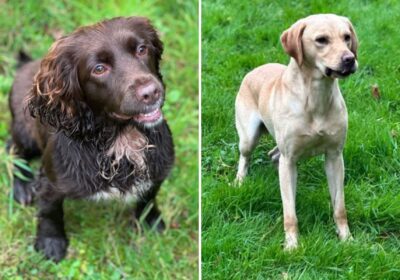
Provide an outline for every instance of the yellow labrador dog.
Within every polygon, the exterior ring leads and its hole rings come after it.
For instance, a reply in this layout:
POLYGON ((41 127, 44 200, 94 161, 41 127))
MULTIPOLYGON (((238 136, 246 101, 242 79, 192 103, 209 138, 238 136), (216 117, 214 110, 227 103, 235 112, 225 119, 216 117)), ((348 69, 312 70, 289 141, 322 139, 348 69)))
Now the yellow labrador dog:
POLYGON ((289 65, 267 64, 256 68, 245 76, 236 99, 236 125, 240 140, 239 146, 240 156, 236 181, 240 184, 247 173, 250 155, 255 146, 264 127, 275 138, 277 145, 269 154, 274 162, 279 162, 279 176, 281 196, 283 205, 285 238, 285 249, 289 250, 298 247, 298 230, 295 206, 297 170, 296 164, 299 159, 325 154, 325 166, 337 230, 340 239, 345 240, 351 237, 348 225, 345 207, 343 186, 344 176, 344 166, 342 152, 345 142, 348 123, 346 106, 338 85, 338 78, 345 78, 357 70, 357 39, 353 26, 347 18, 331 14, 318 14, 299 20, 281 35, 281 42, 286 53, 291 56, 289 65))

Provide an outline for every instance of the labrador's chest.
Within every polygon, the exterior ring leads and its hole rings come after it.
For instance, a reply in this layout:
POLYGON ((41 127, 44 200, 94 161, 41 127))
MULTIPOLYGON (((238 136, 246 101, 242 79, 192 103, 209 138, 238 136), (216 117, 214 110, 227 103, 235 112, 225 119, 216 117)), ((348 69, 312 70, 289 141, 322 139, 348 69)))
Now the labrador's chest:
POLYGON ((283 133, 280 136, 280 148, 286 153, 296 158, 306 158, 318 155, 323 154, 330 150, 342 150, 345 142, 347 130, 347 118, 346 114, 340 115, 342 116, 336 115, 334 118, 329 115, 321 117, 308 118, 298 118, 296 121, 292 120, 292 125, 288 121, 286 128, 283 129, 283 133))
POLYGON ((299 150, 300 157, 310 157, 325 153, 329 150, 342 150, 345 141, 346 135, 347 127, 344 123, 336 122, 332 122, 334 123, 314 124, 310 125, 309 129, 305 131, 305 133, 301 135, 299 140, 301 144, 304 148, 299 150))

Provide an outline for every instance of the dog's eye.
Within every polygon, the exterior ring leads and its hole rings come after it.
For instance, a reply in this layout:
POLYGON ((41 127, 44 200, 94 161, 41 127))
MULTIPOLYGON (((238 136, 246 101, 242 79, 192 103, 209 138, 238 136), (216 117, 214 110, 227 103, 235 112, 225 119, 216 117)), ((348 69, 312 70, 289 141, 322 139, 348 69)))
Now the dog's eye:
POLYGON ((148 48, 144 45, 140 45, 137 49, 136 53, 138 54, 136 55, 142 56, 146 55, 148 51, 148 48))
POLYGON ((318 37, 314 40, 318 43, 324 45, 328 44, 329 41, 327 37, 323 36, 319 37, 318 37))
POLYGON ((347 43, 348 42, 351 40, 351 36, 349 34, 345 34, 347 35, 344 35, 344 39, 347 43))
POLYGON ((94 67, 93 72, 94 74, 99 75, 100 75, 106 72, 107 70, 107 69, 104 65, 100 64, 98 64, 94 67))

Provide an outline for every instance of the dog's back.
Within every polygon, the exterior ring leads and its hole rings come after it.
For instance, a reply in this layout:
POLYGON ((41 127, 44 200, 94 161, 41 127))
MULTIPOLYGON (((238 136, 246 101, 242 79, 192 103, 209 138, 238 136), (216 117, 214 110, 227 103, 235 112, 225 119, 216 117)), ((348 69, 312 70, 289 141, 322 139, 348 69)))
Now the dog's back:
POLYGON ((258 67, 253 70, 246 75, 242 82, 240 89, 238 93, 237 99, 246 100, 248 104, 248 100, 252 100, 251 105, 258 107, 260 97, 269 94, 268 88, 274 84, 277 79, 283 72, 286 68, 286 66, 281 64, 274 63, 270 63, 258 67))
POLYGON ((24 154, 27 158, 33 156, 39 153, 37 145, 33 139, 35 138, 34 131, 35 120, 30 116, 29 111, 25 110, 26 104, 26 98, 30 91, 33 85, 33 78, 39 69, 40 61, 30 61, 25 57, 22 61, 20 57, 19 65, 9 98, 9 104, 12 117, 12 125, 11 129, 13 141, 20 154, 24 154))

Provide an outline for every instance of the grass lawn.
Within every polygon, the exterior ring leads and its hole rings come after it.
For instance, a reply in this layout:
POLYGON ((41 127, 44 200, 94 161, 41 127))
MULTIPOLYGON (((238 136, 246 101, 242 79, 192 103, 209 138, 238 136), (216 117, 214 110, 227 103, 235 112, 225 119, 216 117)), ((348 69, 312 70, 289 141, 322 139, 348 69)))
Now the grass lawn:
POLYGON ((198 138, 198 1, 163 1, 159 0, 139 1, 29 1, 0 1, 0 279, 186 279, 197 279, 198 273, 198 138), (138 15, 150 17, 160 32, 165 48, 162 65, 162 72, 167 88, 167 102, 164 108, 164 112, 173 131, 176 149, 176 165, 169 179, 164 184, 158 197, 159 204, 168 227, 163 235, 148 232, 141 234, 134 232, 129 224, 130 213, 128 205, 121 205, 117 202, 101 203, 82 201, 65 201, 66 229, 71 242, 66 259, 57 265, 43 259, 42 255, 35 252, 32 246, 36 230, 35 207, 22 207, 14 202, 10 196, 11 186, 9 173, 12 160, 4 151, 5 142, 9 137, 8 127, 10 116, 8 109, 8 95, 15 70, 15 57, 19 50, 23 49, 35 58, 44 56, 57 34, 67 34, 79 26, 94 23, 107 17, 138 15))
POLYGON ((363 1, 359 0, 341 1, 274 1, 204 0, 202 4, 202 208, 202 274, 204 279, 400 279, 400 45, 398 26, 400 19, 400 3, 396 1, 363 1), (238 152, 238 139, 234 124, 234 100, 241 81, 246 73, 259 65, 269 62, 288 63, 289 59, 284 52, 279 40, 280 34, 298 19, 311 14, 328 12, 344 15, 350 18, 356 29, 360 43, 358 56, 359 66, 357 73, 340 82, 349 113, 349 129, 344 155, 346 169, 345 184, 346 201, 350 226, 355 241, 340 244, 336 235, 322 157, 304 161, 300 164, 297 195, 297 210, 300 234, 300 248, 292 253, 283 252, 282 247, 284 238, 282 210, 277 171, 265 154, 275 146, 270 137, 263 137, 253 156, 248 177, 240 188, 232 188, 237 168, 238 152), (378 101, 370 95, 372 85, 378 85, 382 98, 378 101))

